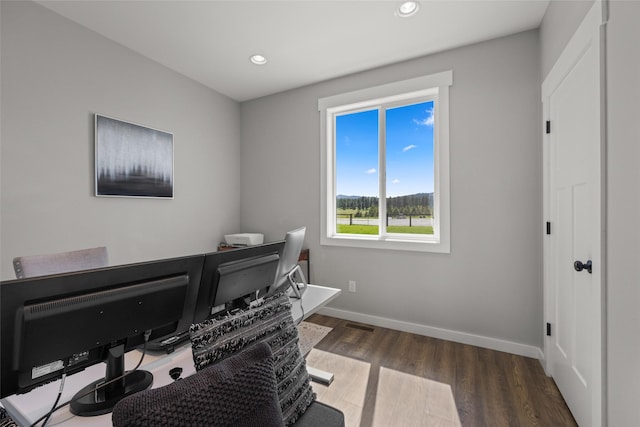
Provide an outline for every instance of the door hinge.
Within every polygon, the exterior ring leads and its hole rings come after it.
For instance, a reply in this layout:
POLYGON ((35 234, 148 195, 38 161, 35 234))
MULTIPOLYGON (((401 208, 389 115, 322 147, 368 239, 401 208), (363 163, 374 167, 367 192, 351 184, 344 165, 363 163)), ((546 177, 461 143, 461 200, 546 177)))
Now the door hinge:
POLYGON ((551 123, 548 119, 548 121, 546 121, 546 134, 550 134, 551 132, 551 123))
POLYGON ((551 224, 550 222, 546 222, 546 234, 549 235, 551 234, 551 224))
POLYGON ((546 323, 546 334, 547 336, 551 336, 551 325, 550 323, 546 323))

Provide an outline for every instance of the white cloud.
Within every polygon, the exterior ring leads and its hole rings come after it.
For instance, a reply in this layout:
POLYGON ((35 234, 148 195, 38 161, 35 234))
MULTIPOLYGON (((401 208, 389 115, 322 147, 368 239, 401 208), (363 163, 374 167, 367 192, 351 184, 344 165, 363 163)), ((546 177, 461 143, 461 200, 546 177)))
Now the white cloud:
POLYGON ((397 179, 393 179, 392 182, 394 184, 399 184, 400 182, 400 180, 396 178, 397 179))
POLYGON ((374 174, 378 171, 375 168, 371 168, 364 172, 367 174, 374 174))
POLYGON ((424 111, 428 114, 426 118, 422 119, 413 119, 414 123, 418 125, 425 126, 433 126, 434 124, 434 114, 433 109, 424 111))
POLYGON ((405 147, 404 147, 402 151, 405 152, 406 152, 412 149, 417 148, 417 146, 413 144, 412 144, 410 145, 409 145, 405 147))

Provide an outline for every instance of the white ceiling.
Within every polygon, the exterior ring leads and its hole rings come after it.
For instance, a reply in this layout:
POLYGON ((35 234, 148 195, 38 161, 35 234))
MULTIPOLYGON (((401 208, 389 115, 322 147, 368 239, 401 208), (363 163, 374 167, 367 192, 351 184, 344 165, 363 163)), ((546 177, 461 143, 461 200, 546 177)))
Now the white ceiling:
POLYGON ((268 0, 202 1, 174 0, 130 1, 101 0, 69 1, 43 0, 42 5, 131 49, 238 101, 243 101, 333 78, 481 41, 536 28, 540 25, 549 0, 421 0, 419 14, 403 20, 393 15, 400 1, 376 0, 302 0, 272 1, 268 0), (269 62, 263 66, 255 66, 248 61, 253 53, 265 54, 269 62))

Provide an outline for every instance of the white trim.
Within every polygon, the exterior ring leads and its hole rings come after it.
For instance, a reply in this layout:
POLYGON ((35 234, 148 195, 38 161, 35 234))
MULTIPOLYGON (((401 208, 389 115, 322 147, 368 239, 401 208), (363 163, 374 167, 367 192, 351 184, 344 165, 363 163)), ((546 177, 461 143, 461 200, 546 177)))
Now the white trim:
MULTIPOLYGON (((321 150, 321 190, 320 245, 442 253, 450 253, 450 210, 449 151, 449 88, 453 83, 453 72, 450 70, 434 74, 340 94, 319 99, 321 150), (328 136, 335 132, 333 121, 328 119, 339 112, 367 107, 373 104, 385 104, 410 100, 420 97, 433 97, 436 101, 437 126, 434 135, 434 236, 427 236, 384 234, 379 236, 341 235, 329 231, 335 228, 329 220, 336 210, 335 197, 328 197, 328 189, 335 185, 333 174, 335 169, 335 159, 334 144, 329 142, 328 136)), ((336 193, 334 186, 332 194, 336 193)))
MULTIPOLYGON (((557 87, 561 85, 565 78, 576 63, 592 45, 596 45, 599 50, 600 66, 600 98, 601 119, 600 123, 601 149, 604 151, 606 122, 604 107, 606 98, 605 68, 606 64, 606 44, 603 36, 607 17, 607 0, 596 0, 594 4, 570 40, 541 85, 542 113, 543 123, 550 119, 551 114, 549 106, 551 96, 557 87)), ((606 213, 605 158, 601 150, 601 180, 598 198, 602 202, 599 211, 602 235, 601 246, 595 250, 602 264, 600 268, 601 309, 600 316, 600 352, 595 352, 596 364, 600 369, 600 375, 595 374, 591 406, 592 422, 594 426, 606 425, 606 386, 607 382, 606 367, 606 296, 605 287, 606 255, 604 234, 606 229, 605 214, 606 213)), ((552 256, 551 242, 545 238, 543 244, 543 287, 544 321, 555 324, 555 303, 553 299, 552 256)), ((550 205, 551 190, 550 186, 551 160, 550 136, 543 132, 542 136, 543 150, 543 214, 546 222, 551 218, 550 205)), ((548 376, 554 373, 550 356, 553 334, 551 338, 543 334, 543 367, 548 376)), ((552 222, 551 227, 552 234, 554 226, 552 222)))
POLYGON ((478 335, 435 327, 370 315, 349 311, 327 307, 323 307, 317 313, 337 318, 410 333, 476 346, 484 348, 537 359, 542 362, 544 355, 542 351, 539 347, 478 335))
MULTIPOLYGON (((402 96, 410 93, 412 98, 416 96, 416 91, 422 91, 426 95, 434 94, 432 88, 451 86, 453 83, 453 74, 451 70, 392 83, 377 86, 340 94, 319 99, 318 102, 318 110, 321 111, 331 108, 344 105, 350 108, 357 108, 357 104, 364 101, 388 102, 389 98, 403 99, 402 96)), ((418 92, 418 97, 422 94, 418 92)))

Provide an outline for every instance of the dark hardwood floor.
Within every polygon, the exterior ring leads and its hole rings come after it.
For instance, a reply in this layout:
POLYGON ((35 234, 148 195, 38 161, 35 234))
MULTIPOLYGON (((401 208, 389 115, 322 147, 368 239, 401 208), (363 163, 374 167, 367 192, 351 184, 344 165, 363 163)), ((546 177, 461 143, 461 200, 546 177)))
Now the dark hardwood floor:
MULTIPOLYGON (((369 427, 374 425, 374 413, 381 367, 450 385, 461 426, 573 426, 577 425, 552 379, 546 376, 538 360, 506 353, 358 323, 315 314, 306 321, 334 328, 315 348, 323 351, 366 362, 370 365, 369 375, 359 427, 369 427)), ((407 425, 400 421, 397 425, 407 425)))

